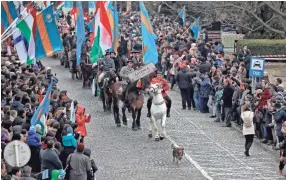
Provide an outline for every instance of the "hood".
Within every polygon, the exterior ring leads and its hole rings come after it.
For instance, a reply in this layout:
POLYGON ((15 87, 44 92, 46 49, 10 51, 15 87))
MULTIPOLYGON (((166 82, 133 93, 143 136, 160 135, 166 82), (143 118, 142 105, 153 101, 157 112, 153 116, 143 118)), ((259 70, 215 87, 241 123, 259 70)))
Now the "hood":
POLYGON ((76 147, 76 140, 73 135, 69 134, 67 135, 62 137, 62 140, 63 146, 67 147, 71 147, 72 146, 76 147))
POLYGON ((77 109, 77 114, 82 115, 84 114, 85 108, 83 106, 79 105, 77 109))
POLYGON ((31 128, 28 132, 28 136, 31 136, 36 134, 36 131, 35 130, 31 130, 31 128))
POLYGON ((19 101, 13 101, 11 105, 11 106, 13 109, 17 109, 21 106, 23 106, 21 102, 19 101))

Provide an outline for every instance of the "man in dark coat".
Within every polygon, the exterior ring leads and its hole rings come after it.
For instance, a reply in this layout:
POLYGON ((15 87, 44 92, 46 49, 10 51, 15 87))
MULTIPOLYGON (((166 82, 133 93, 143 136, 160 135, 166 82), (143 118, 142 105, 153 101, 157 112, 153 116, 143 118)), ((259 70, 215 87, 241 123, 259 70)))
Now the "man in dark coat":
POLYGON ((232 105, 232 97, 234 93, 234 89, 231 84, 229 78, 225 78, 224 81, 224 89, 223 94, 221 99, 224 107, 225 115, 225 123, 224 127, 231 127, 231 119, 232 105))
POLYGON ((186 108, 186 102, 190 111, 191 107, 190 92, 190 85, 192 82, 190 76, 191 75, 187 73, 188 71, 188 67, 185 66, 181 71, 179 71, 176 77, 176 81, 179 87, 181 93, 182 103, 182 109, 185 110, 186 108))

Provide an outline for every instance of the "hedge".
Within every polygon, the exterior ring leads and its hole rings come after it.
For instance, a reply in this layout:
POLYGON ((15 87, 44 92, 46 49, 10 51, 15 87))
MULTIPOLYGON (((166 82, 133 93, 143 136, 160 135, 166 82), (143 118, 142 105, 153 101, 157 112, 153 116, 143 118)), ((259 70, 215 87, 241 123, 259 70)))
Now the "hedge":
POLYGON ((236 44, 236 54, 237 52, 238 54, 245 44, 251 52, 251 54, 255 56, 262 55, 285 55, 286 53, 286 40, 277 40, 259 39, 251 39, 247 40, 238 40, 236 44))

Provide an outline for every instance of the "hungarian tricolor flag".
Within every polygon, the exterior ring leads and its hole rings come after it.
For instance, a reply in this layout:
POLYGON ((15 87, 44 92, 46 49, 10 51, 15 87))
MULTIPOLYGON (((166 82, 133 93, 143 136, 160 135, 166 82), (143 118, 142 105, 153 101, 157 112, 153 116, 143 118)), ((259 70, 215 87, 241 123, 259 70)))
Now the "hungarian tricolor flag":
POLYGON ((112 46, 112 33, 110 23, 107 14, 105 6, 105 2, 99 1, 97 3, 98 8, 99 8, 95 16, 94 36, 95 36, 92 48, 90 55, 90 59, 92 63, 96 63, 100 57, 101 58, 104 54, 105 55, 106 50, 110 49, 112 46))
POLYGON ((62 9, 64 6, 64 1, 60 1, 57 6, 57 8, 56 6, 57 11, 62 11, 62 9))

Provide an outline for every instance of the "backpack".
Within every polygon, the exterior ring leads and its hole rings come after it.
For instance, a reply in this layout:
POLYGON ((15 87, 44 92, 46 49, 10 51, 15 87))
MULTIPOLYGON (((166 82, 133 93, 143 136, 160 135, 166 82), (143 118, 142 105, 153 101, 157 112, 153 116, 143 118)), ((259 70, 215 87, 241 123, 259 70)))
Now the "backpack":
POLYGON ((252 126, 252 122, 250 116, 251 118, 251 111, 248 116, 247 116, 243 119, 243 123, 244 127, 246 127, 247 128, 252 126))

